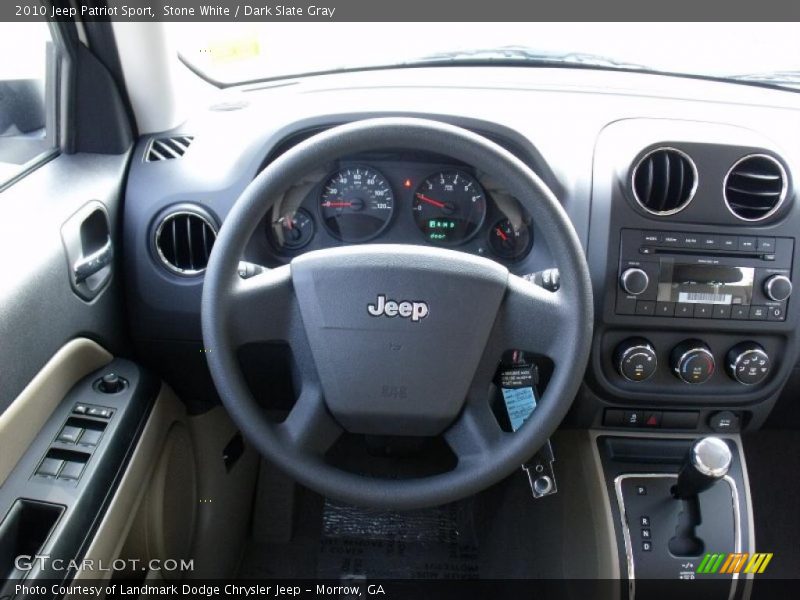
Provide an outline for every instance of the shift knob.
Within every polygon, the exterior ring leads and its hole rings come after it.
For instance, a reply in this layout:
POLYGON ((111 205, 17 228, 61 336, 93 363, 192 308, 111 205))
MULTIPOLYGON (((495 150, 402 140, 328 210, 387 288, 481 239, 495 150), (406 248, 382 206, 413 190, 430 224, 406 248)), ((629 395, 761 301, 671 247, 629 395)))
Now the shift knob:
POLYGON ((673 495, 680 499, 689 499, 708 489, 727 474, 731 464, 732 458, 731 450, 722 439, 715 437, 706 437, 695 441, 692 446, 686 462, 679 473, 677 483, 673 489, 673 495))

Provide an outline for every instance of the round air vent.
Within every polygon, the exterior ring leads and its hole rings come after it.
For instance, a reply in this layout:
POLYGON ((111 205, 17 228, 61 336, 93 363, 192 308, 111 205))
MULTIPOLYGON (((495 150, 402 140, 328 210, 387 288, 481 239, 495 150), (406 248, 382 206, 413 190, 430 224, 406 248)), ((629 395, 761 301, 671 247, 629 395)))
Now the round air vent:
POLYGON ((186 276, 196 275, 203 272, 206 268, 213 245, 216 239, 217 230, 210 218, 193 210, 181 210, 171 213, 162 219, 157 228, 155 235, 155 246, 159 257, 163 265, 169 270, 175 273, 186 276))
POLYGON ((788 181, 785 169, 778 160, 768 155, 758 154, 743 157, 732 166, 725 179, 724 186, 724 194, 726 205, 735 216, 745 221, 760 221, 774 214, 781 206, 787 195, 788 181))
POLYGON ((672 215, 684 209, 691 201, 696 191, 698 180, 697 168, 691 158, 683 152, 673 148, 662 147, 650 151, 641 158, 632 171, 631 182, 634 197, 640 206, 649 213, 660 216, 672 215))

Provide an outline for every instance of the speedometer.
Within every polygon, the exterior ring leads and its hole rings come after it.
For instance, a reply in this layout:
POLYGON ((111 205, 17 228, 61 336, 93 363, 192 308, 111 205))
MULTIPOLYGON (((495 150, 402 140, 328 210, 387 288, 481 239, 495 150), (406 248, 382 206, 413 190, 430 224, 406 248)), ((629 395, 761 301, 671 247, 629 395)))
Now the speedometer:
POLYGON ((371 167, 361 166, 352 166, 337 171, 324 184, 319 203, 320 213, 325 228, 335 237, 348 242, 362 242, 373 238, 383 231, 390 221, 394 210, 394 197, 389 183, 381 173, 371 167))
POLYGON ((466 241, 475 235, 483 223, 487 210, 487 206, 485 194, 480 185, 473 177, 459 170, 440 171, 424 180, 415 192, 412 205, 415 222, 428 241, 440 245, 455 245, 466 241))

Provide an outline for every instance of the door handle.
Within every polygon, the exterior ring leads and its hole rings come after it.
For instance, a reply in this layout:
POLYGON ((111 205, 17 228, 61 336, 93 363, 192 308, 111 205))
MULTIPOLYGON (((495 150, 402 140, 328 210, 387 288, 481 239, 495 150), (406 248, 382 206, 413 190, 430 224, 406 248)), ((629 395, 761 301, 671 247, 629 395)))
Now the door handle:
POLYGON ((87 302, 93 300, 106 288, 112 277, 114 266, 114 250, 108 216, 104 205, 94 199, 86 204, 74 214, 62 225, 61 232, 66 258, 66 266, 71 286, 76 295, 87 302))
POLYGON ((76 262, 73 267, 73 275, 76 283, 81 283, 113 262, 113 246, 110 236, 104 245, 99 249, 88 256, 76 262))

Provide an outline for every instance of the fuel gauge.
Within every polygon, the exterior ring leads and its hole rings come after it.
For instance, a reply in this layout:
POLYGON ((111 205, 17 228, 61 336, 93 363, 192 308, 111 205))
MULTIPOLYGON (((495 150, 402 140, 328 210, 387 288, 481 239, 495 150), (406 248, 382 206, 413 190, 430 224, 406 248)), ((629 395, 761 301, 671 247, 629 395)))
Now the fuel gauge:
POLYGON ((307 245, 311 240, 315 233, 315 225, 312 217, 309 212, 299 207, 293 214, 282 216, 272 222, 270 230, 272 240, 276 247, 282 250, 297 250, 307 245))
POLYGON ((516 260, 522 258, 530 249, 532 242, 532 233, 529 225, 525 222, 521 222, 515 225, 508 219, 501 219, 493 225, 489 232, 489 244, 492 250, 498 257, 508 260, 516 260))

